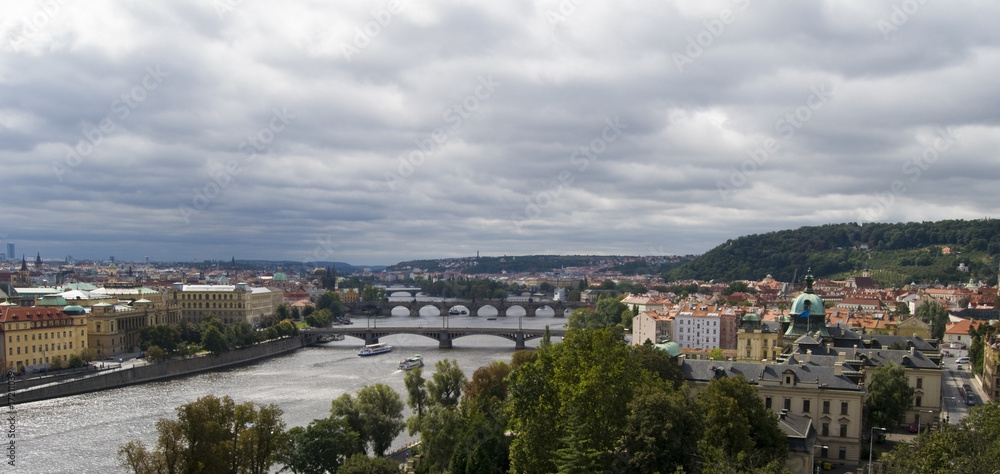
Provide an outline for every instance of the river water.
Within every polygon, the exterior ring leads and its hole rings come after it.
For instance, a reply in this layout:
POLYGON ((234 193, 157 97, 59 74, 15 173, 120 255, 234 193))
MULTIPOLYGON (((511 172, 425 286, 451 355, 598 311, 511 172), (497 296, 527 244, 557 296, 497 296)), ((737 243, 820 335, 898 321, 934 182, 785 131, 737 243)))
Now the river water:
MULTIPOLYGON (((386 336, 380 341, 394 346, 393 353, 363 358, 356 355, 362 341, 353 338, 299 350, 292 353, 243 367, 52 400, 16 405, 16 465, 12 468, 5 459, 0 472, 50 473, 127 472, 117 466, 117 448, 131 439, 139 439, 151 447, 156 441, 155 422, 160 418, 175 418, 175 408, 205 395, 230 396, 237 402, 275 403, 282 408, 287 427, 304 426, 314 419, 328 416, 331 401, 344 393, 353 393, 367 385, 383 382, 398 391, 405 403, 403 372, 396 368, 400 360, 414 354, 424 355, 426 377, 430 377, 435 361, 454 358, 469 378, 477 367, 499 360, 508 361, 515 350, 513 341, 491 336, 470 336, 454 340, 454 349, 438 349, 436 341, 416 335, 386 336)), ((562 327, 566 319, 549 317, 528 318, 502 317, 493 322, 480 317, 447 317, 449 327, 517 327, 520 321, 524 328, 562 327)), ((442 327, 442 318, 437 316, 381 318, 377 326, 409 326, 442 327)), ((394 444, 399 447, 411 440, 404 431, 394 444)), ((366 319, 355 319, 355 325, 368 325, 366 319)), ((537 345, 538 340, 528 341, 528 347, 537 345)))

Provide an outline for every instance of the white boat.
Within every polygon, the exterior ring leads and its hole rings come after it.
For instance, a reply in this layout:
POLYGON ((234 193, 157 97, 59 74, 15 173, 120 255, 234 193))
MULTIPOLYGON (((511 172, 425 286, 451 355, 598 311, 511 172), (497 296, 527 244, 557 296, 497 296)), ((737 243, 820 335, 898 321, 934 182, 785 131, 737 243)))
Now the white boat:
POLYGON ((419 367, 423 367, 424 365, 421 355, 415 355, 401 361, 399 365, 399 369, 404 370, 408 370, 419 367))
POLYGON ((359 351, 358 356, 370 356, 385 353, 391 352, 392 346, 387 344, 379 343, 369 344, 362 347, 359 351))

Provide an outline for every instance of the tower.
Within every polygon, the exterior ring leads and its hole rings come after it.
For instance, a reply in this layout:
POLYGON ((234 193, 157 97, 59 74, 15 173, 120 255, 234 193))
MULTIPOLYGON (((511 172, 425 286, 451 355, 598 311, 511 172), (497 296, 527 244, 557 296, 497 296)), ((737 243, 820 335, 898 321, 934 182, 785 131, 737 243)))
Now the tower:
POLYGON ((40 271, 42 267, 42 260, 40 256, 40 252, 36 254, 35 264, 34 262, 35 269, 40 271))

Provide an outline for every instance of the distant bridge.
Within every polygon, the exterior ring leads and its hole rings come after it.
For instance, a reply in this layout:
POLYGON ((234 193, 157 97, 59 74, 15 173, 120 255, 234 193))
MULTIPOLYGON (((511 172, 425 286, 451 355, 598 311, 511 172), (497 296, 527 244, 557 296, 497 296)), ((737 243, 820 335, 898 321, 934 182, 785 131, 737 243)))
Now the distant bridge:
MULTIPOLYGON (((559 301, 539 301, 535 300, 521 301, 514 299, 480 299, 473 301, 423 302, 417 301, 401 302, 385 301, 377 303, 377 314, 385 316, 391 315, 393 309, 401 307, 407 309, 409 316, 418 317, 422 308, 429 307, 435 308, 438 316, 446 316, 453 310, 460 311, 467 308, 469 316, 481 316, 484 309, 493 308, 500 317, 508 316, 511 309, 520 308, 524 310, 526 317, 535 317, 540 309, 550 308, 556 317, 567 317, 576 309, 590 306, 586 303, 559 301)), ((350 304, 351 314, 360 316, 362 311, 366 308, 373 307, 375 303, 350 304)))
MULTIPOLYGON (((543 337, 545 329, 484 328, 435 328, 401 327, 359 328, 348 326, 338 326, 340 327, 302 329, 300 333, 308 345, 318 343, 320 338, 325 335, 340 334, 364 340, 365 344, 373 344, 379 342, 379 338, 386 336, 400 334, 411 334, 423 336, 437 340, 440 348, 453 348, 452 341, 458 338, 475 335, 491 335, 514 341, 516 350, 525 349, 525 341, 543 337)), ((549 329, 550 336, 563 337, 566 333, 566 328, 549 329)))

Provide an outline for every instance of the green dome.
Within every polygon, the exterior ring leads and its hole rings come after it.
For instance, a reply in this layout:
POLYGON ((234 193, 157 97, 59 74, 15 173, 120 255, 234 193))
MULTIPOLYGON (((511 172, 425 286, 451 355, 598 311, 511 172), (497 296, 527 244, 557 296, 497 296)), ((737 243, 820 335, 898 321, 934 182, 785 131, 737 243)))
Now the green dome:
POLYGON ((797 316, 806 310, 806 302, 809 301, 809 307, 810 315, 825 315, 825 307, 822 298, 812 293, 803 293, 794 298, 791 308, 791 314, 797 316))
POLYGON ((672 357, 677 357, 682 353, 681 348, 677 343, 673 342, 666 342, 668 343, 658 344, 654 345, 654 347, 665 352, 672 357))
POLYGON ((753 322, 760 321, 760 316, 755 312, 751 312, 747 314, 742 318, 742 321, 753 322))
POLYGON ((85 314, 85 310, 82 306, 76 305, 68 305, 61 310, 68 315, 80 315, 85 314))
POLYGON ((272 279, 274 281, 288 281, 288 277, 285 273, 278 271, 280 272, 275 273, 272 279))

